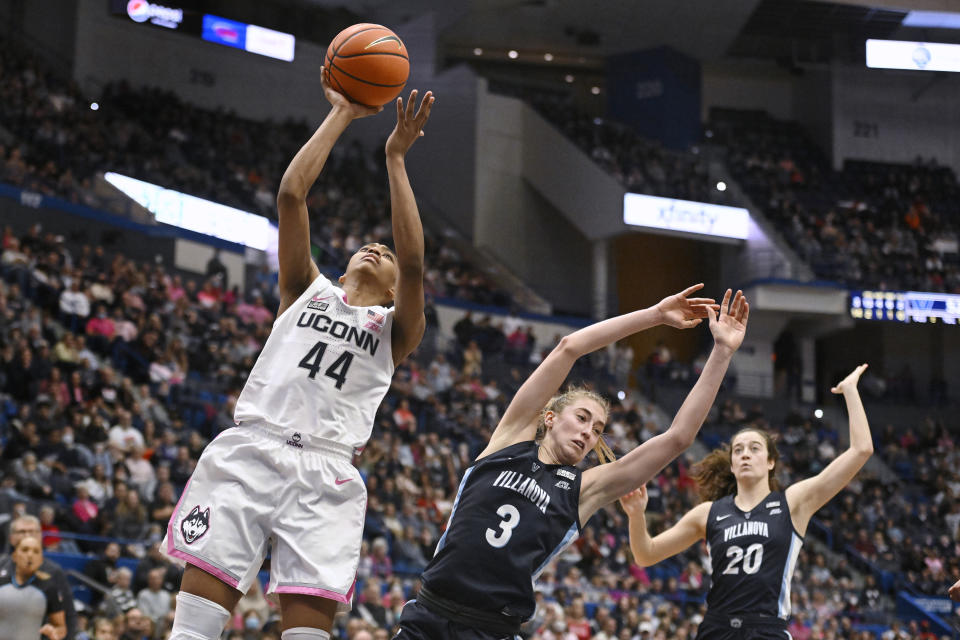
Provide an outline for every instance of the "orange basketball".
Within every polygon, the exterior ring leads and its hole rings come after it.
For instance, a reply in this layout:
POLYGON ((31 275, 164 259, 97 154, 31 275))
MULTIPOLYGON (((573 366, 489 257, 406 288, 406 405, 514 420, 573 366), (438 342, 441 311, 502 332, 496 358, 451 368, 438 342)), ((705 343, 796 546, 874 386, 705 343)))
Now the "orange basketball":
POLYGON ((392 30, 377 24, 361 23, 344 29, 331 42, 326 53, 324 65, 327 81, 332 88, 346 96, 351 101, 370 106, 380 106, 392 101, 399 95, 407 81, 409 73, 409 58, 404 44, 392 30))

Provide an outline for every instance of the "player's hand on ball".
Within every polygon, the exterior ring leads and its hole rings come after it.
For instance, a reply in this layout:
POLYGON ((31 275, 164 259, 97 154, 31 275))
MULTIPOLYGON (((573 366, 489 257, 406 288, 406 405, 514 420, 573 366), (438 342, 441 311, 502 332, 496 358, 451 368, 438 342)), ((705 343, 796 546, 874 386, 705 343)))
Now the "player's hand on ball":
POLYGON ((385 149, 387 155, 405 155, 416 140, 424 135, 423 128, 429 117, 434 101, 434 97, 431 91, 427 91, 421 101, 419 107, 414 114, 418 90, 411 90, 410 96, 405 107, 402 97, 398 97, 396 101, 397 119, 397 124, 387 141, 385 149))
POLYGON ((372 107, 351 102, 342 94, 331 88, 327 80, 327 76, 326 69, 321 68, 321 82, 325 96, 334 109, 340 109, 350 114, 352 120, 378 114, 384 107, 372 107))
POLYGON ((634 490, 620 498, 620 504, 629 517, 636 517, 644 514, 648 501, 648 494, 645 485, 639 488, 634 490))
POLYGON ((952 600, 960 602, 960 579, 949 589, 949 595, 952 600))
POLYGON ((859 379, 868 366, 866 363, 859 366, 839 383, 835 387, 831 388, 831 392, 835 394, 841 394, 849 390, 856 390, 859 379))

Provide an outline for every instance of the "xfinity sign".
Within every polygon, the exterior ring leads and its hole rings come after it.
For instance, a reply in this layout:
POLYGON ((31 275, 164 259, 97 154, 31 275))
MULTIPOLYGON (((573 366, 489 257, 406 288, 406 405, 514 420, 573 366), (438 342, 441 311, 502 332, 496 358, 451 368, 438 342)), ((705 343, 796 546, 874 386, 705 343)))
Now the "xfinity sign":
POLYGON ((149 21, 153 24, 164 27, 174 29, 178 28, 183 21, 183 10, 178 8, 172 8, 161 5, 148 2, 145 0, 128 0, 126 8, 127 14, 134 22, 141 23, 149 21))
POLYGON ((749 225, 749 212, 742 208, 717 205, 630 193, 624 195, 624 222, 629 225, 682 233, 740 240, 744 240, 748 237, 749 225))

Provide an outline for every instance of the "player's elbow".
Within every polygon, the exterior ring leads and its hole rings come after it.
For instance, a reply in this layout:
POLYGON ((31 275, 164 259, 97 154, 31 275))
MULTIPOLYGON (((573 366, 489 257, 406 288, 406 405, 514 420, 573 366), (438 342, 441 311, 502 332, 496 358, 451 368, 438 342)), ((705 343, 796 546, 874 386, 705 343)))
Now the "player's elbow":
POLYGON ((675 457, 694 444, 697 435, 696 431, 686 428, 682 424, 674 423, 663 435, 665 440, 664 445, 674 452, 675 457))
POLYGON ((657 563, 649 552, 641 548, 639 548, 635 545, 631 545, 631 550, 633 557, 634 564, 642 568, 648 567, 657 563))
POLYGON ((303 190, 298 188, 287 180, 282 181, 277 194, 277 203, 278 211, 282 211, 285 208, 296 205, 304 201, 306 195, 303 190))
POLYGON ((561 338, 559 342, 554 348, 552 353, 563 356, 575 359, 583 355, 578 348, 577 339, 570 335, 568 335, 561 338))
POLYGON ((857 456, 865 461, 871 457, 874 452, 874 448, 872 442, 865 443, 851 446, 851 448, 857 456))

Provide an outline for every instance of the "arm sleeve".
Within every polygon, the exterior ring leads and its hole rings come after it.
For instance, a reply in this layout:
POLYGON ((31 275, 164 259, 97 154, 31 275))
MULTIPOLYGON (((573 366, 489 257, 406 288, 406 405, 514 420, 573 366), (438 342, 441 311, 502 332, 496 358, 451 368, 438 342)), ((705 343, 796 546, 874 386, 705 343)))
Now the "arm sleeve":
POLYGON ((58 588, 53 580, 47 580, 41 588, 45 596, 47 605, 46 610, 47 615, 64 611, 63 601, 58 588))
POLYGON ((58 592, 60 607, 52 612, 63 610, 65 613, 67 629, 67 634, 63 640, 73 640, 78 628, 77 616, 74 604, 72 588, 68 581, 65 573, 61 569, 53 572, 53 581, 58 592))

